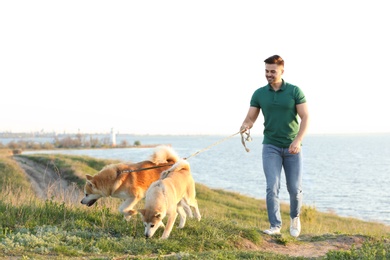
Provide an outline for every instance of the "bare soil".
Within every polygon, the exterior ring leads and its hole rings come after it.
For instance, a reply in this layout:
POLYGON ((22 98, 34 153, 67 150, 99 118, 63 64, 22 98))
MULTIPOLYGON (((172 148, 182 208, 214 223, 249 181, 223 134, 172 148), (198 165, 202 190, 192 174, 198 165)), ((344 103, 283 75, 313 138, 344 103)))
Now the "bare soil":
MULTIPOLYGON (((324 256, 331 250, 348 250, 353 246, 356 248, 360 248, 364 241, 364 237, 355 235, 356 236, 348 236, 344 235, 336 236, 332 236, 319 241, 312 241, 312 237, 303 235, 299 237, 298 242, 288 243, 285 245, 278 243, 278 240, 270 236, 264 235, 264 242, 259 246, 248 240, 244 240, 238 247, 250 250, 260 250, 260 251, 276 253, 293 257, 303 257, 313 259, 324 256)), ((43 199, 50 198, 57 196, 65 197, 69 198, 69 194, 73 194, 72 200, 74 200, 74 203, 79 203, 80 192, 75 192, 74 187, 71 187, 66 181, 62 179, 59 173, 54 171, 49 167, 39 164, 25 158, 14 156, 14 158, 25 172, 29 179, 37 195, 43 199)))
POLYGON ((277 240, 271 236, 265 235, 264 240, 260 246, 256 246, 250 241, 246 241, 244 246, 250 250, 257 250, 291 256, 292 257, 304 257, 309 259, 313 259, 325 256, 327 252, 332 250, 336 251, 343 250, 349 250, 353 246, 356 248, 360 248, 362 245, 365 239, 363 236, 350 236, 342 235, 334 237, 324 239, 320 241, 310 241, 313 239, 309 236, 303 236, 299 237, 298 242, 289 243, 286 245, 277 242, 277 240))

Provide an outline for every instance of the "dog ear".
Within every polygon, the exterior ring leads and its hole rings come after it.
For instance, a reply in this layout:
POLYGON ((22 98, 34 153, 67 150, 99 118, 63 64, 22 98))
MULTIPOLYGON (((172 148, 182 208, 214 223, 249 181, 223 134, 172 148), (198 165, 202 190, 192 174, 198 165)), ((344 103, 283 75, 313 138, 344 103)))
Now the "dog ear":
POLYGON ((161 219, 161 213, 156 213, 155 216, 156 218, 161 219))
POLYGON ((87 180, 86 183, 89 187, 94 188, 92 187, 96 187, 96 186, 91 180, 87 180))
POLYGON ((86 176, 87 181, 88 180, 92 180, 93 178, 94 177, 88 174, 86 176))

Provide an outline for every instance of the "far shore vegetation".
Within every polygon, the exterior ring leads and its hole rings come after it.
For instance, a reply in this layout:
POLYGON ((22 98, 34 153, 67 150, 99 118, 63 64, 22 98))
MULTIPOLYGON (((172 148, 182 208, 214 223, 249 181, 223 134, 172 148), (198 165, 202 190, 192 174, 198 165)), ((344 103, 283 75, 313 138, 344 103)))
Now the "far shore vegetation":
MULTIPOLYGON (((273 237, 265 235, 260 231, 268 227, 265 201, 218 189, 212 189, 200 184, 196 184, 198 202, 202 217, 200 222, 188 218, 185 228, 179 230, 176 224, 168 240, 161 240, 162 229, 159 229, 153 238, 146 240, 143 234, 144 228, 139 214, 126 222, 118 211, 121 200, 114 198, 103 198, 90 208, 80 204, 86 174, 94 174, 107 164, 117 162, 82 156, 52 154, 48 155, 13 155, 10 150, 0 148, 0 259, 222 259, 390 259, 390 227, 384 224, 337 216, 330 212, 326 213, 317 211, 314 207, 304 206, 301 214, 302 228, 301 236, 297 239, 290 237, 287 224, 283 227, 281 235, 273 237), (16 161, 17 157, 23 159, 26 163, 33 162, 55 171, 60 177, 69 183, 65 192, 55 192, 52 187, 47 187, 44 198, 38 197, 27 175, 20 164, 16 161)), ((289 223, 288 205, 282 205, 283 223, 289 223)), ((144 206, 142 200, 136 208, 144 206)))
POLYGON ((60 137, 53 135, 49 135, 46 137, 54 139, 52 141, 40 142, 25 140, 18 135, 14 136, 15 140, 13 140, 6 144, 0 143, 0 149, 3 148, 10 149, 15 154, 19 154, 25 150, 42 150, 65 149, 83 149, 106 148, 113 148, 144 147, 152 147, 157 145, 143 145, 140 140, 136 140, 132 143, 130 143, 126 140, 122 140, 120 143, 113 145, 108 135, 104 137, 93 137, 93 135, 85 134, 74 134, 70 135, 65 135, 60 137))

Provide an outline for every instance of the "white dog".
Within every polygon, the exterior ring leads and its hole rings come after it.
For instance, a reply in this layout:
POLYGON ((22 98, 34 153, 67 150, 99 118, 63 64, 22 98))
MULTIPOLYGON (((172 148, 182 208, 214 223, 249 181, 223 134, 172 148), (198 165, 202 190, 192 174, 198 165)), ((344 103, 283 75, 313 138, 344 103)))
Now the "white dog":
POLYGON ((190 172, 190 166, 186 160, 180 160, 174 164, 171 168, 161 173, 161 179, 152 183, 147 191, 145 199, 145 209, 138 210, 142 214, 142 218, 145 228, 145 237, 149 238, 153 236, 155 232, 160 226, 164 226, 162 220, 168 215, 168 219, 164 231, 161 238, 166 239, 169 237, 178 214, 180 217, 180 221, 179 228, 183 228, 185 224, 187 215, 192 218, 192 212, 190 207, 194 208, 196 220, 200 221, 201 217, 196 198, 195 183, 190 172))

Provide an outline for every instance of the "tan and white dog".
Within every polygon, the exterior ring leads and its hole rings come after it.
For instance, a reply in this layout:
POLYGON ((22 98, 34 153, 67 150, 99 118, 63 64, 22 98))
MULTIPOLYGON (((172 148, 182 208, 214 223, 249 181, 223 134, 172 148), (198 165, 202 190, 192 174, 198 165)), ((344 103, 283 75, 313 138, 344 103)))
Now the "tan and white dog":
POLYGON ((124 216, 127 221, 138 211, 132 209, 144 196, 151 183, 161 178, 160 177, 162 172, 168 169, 181 159, 172 148, 168 146, 157 146, 149 161, 148 160, 132 164, 126 164, 122 163, 109 165, 105 167, 94 176, 86 175, 86 183, 84 187, 85 196, 81 201, 82 204, 89 206, 93 205, 100 197, 114 197, 124 199, 126 200, 120 205, 119 210, 124 216))
POLYGON ((191 174, 189 163, 185 160, 180 160, 168 170, 162 173, 162 179, 151 184, 146 194, 145 201, 145 208, 138 211, 142 214, 142 218, 145 228, 145 237, 149 238, 153 236, 157 229, 161 226, 165 227, 164 231, 161 238, 166 239, 169 237, 178 214, 179 214, 180 218, 179 228, 183 228, 185 224, 187 215, 192 218, 193 216, 190 206, 194 209, 198 222, 201 218, 196 198, 195 183, 191 174), (162 221, 168 215, 166 226, 166 228, 162 221))

